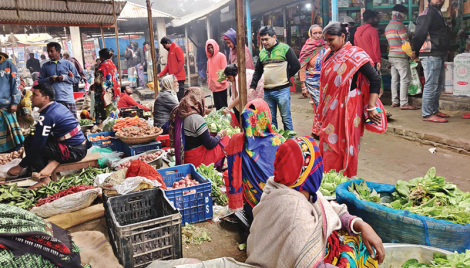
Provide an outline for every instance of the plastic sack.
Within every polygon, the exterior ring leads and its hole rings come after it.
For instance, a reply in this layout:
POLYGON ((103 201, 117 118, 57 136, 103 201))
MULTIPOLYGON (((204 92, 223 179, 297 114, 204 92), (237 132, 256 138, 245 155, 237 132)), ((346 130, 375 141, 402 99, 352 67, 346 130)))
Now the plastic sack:
POLYGON ((91 189, 68 195, 60 198, 49 203, 43 205, 39 207, 33 207, 30 211, 36 215, 43 218, 48 218, 59 214, 72 212, 80 210, 89 207, 94 201, 101 192, 100 187, 95 189, 91 189))
POLYGON ((118 169, 118 165, 119 167, 120 165, 130 161, 136 160, 141 156, 139 155, 134 155, 136 156, 132 156, 121 159, 115 159, 114 161, 110 161, 109 163, 109 167, 113 169, 118 169))
POLYGON ((11 179, 23 176, 24 175, 27 173, 27 169, 23 169, 18 175, 19 176, 11 176, 7 174, 10 168, 11 169, 13 167, 18 166, 22 159, 13 159, 12 161, 4 165, 0 165, 0 180, 4 180, 11 179))
POLYGON ((420 79, 418 73, 417 69, 418 63, 414 62, 416 61, 411 61, 410 63, 411 79, 410 84, 408 88, 408 95, 414 95, 421 94, 422 92, 422 87, 420 79))
POLYGON ((94 186, 100 187, 106 190, 115 191, 119 194, 123 195, 135 191, 140 185, 140 189, 155 187, 159 187, 163 185, 157 181, 149 180, 143 177, 129 177, 119 181, 122 183, 116 184, 110 184, 106 182, 109 177, 118 173, 123 173, 125 176, 126 169, 111 173, 101 174, 96 177, 94 182, 94 186), (142 187, 141 184, 146 184, 150 187, 142 187))
POLYGON ((88 148, 88 153, 100 153, 100 158, 98 159, 98 163, 100 168, 106 167, 111 163, 115 161, 119 161, 124 153, 122 152, 116 152, 109 148, 103 148, 96 146, 92 146, 89 150, 88 148))
POLYGON ((194 259, 182 259, 171 261, 155 261, 146 268, 206 268, 255 268, 256 266, 249 265, 244 263, 238 262, 235 259, 227 257, 222 257, 224 258, 220 258, 206 261, 198 262, 194 259))
MULTIPOLYGON (((372 227, 385 243, 399 243, 423 245, 440 248, 451 251, 465 252, 466 249, 470 248, 470 224, 463 225, 412 213, 406 210, 397 210, 375 203, 369 201, 359 200, 354 193, 348 191, 348 187, 353 183, 359 184, 363 180, 354 180, 337 185, 336 194, 338 204, 347 204, 349 214, 360 217, 372 227)), ((395 185, 367 182, 367 186, 381 195, 381 197, 390 196, 395 190, 395 185)))

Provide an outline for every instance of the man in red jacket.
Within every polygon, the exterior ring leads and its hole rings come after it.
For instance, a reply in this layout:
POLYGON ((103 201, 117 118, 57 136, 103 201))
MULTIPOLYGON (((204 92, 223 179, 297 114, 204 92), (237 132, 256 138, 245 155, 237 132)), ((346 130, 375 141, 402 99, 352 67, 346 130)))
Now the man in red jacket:
POLYGON ((370 10, 366 10, 363 14, 364 25, 357 28, 354 38, 355 45, 363 49, 371 58, 374 62, 377 70, 380 70, 381 66, 381 54, 379 36, 378 30, 376 28, 379 24, 380 20, 379 15, 376 11, 370 10))
POLYGON ((180 47, 169 38, 167 37, 163 37, 160 42, 164 48, 168 51, 167 64, 163 71, 159 73, 157 78, 160 78, 167 74, 171 75, 175 75, 178 81, 179 85, 179 91, 177 94, 179 100, 181 100, 184 94, 184 83, 186 79, 186 74, 184 68, 185 61, 185 57, 182 48, 180 47))

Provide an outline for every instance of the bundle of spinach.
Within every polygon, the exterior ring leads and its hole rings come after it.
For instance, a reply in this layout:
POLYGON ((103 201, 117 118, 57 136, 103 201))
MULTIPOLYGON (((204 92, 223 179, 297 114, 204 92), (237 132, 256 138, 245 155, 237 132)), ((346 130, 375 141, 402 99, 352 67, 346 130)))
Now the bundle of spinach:
POLYGON ((214 164, 210 164, 209 166, 204 166, 206 165, 202 164, 197 168, 197 172, 201 174, 204 177, 210 180, 211 182, 211 194, 214 200, 218 205, 225 206, 228 204, 228 199, 227 195, 220 190, 220 187, 225 185, 224 179, 223 178, 218 171, 214 168, 214 164))
POLYGON ((418 259, 411 259, 405 262, 402 266, 402 268, 445 268, 470 267, 470 250, 466 250, 466 252, 460 254, 456 252, 450 255, 446 255, 439 253, 433 253, 433 259, 430 264, 423 263, 419 263, 418 259))
POLYGON ((240 133, 240 129, 238 127, 234 128, 231 125, 231 117, 229 114, 225 115, 223 115, 222 110, 220 110, 215 112, 211 112, 210 114, 205 116, 205 119, 208 127, 211 133, 216 133, 222 130, 227 130, 227 134, 228 136, 232 136, 233 134, 240 133))
POLYGON ((297 133, 294 131, 278 129, 273 125, 272 124, 272 129, 277 133, 284 137, 285 139, 289 139, 289 138, 297 136, 297 133))
POLYGON ((371 190, 367 185, 365 181, 363 181, 359 184, 355 183, 352 182, 350 187, 349 185, 348 189, 349 191, 355 194, 358 199, 378 203, 381 201, 380 195, 375 191, 375 189, 371 190))
MULTIPOLYGON (((470 223, 470 193, 461 191, 455 184, 446 182, 444 177, 436 176, 436 170, 434 167, 429 169, 425 176, 416 178, 408 182, 399 180, 395 186, 395 190, 392 194, 392 202, 388 203, 381 203, 381 204, 394 209, 401 210, 407 210, 413 213, 465 225, 470 223)), ((380 197, 370 199, 365 188, 361 188, 359 192, 358 198, 379 203, 380 197)))
POLYGON ((336 187, 340 184, 349 181, 348 177, 344 176, 342 172, 337 173, 335 170, 332 170, 327 173, 325 173, 324 172, 322 181, 319 191, 325 196, 330 196, 334 197, 336 196, 335 191, 336 187))

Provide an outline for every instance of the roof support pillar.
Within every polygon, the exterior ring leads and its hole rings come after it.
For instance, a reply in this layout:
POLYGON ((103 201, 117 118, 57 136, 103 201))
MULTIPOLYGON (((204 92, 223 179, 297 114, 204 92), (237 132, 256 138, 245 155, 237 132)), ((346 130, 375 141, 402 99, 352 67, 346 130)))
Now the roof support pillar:
POLYGON ((247 103, 247 95, 246 72, 246 67, 245 44, 245 18, 244 13, 245 9, 244 6, 245 0, 236 0, 235 5, 235 9, 237 32, 237 48, 238 81, 238 89, 240 101, 238 110, 240 111, 240 115, 247 103))
POLYGON ((121 63, 120 50, 119 43, 118 30, 118 26, 117 22, 115 4, 115 0, 112 0, 113 10, 114 20, 115 34, 117 50, 118 65, 119 81, 119 85, 122 86, 122 80, 121 63))
POLYGON ((191 87, 191 79, 190 66, 189 49, 188 32, 188 24, 186 24, 185 27, 185 42, 186 58, 187 70, 187 74, 188 86, 191 87))

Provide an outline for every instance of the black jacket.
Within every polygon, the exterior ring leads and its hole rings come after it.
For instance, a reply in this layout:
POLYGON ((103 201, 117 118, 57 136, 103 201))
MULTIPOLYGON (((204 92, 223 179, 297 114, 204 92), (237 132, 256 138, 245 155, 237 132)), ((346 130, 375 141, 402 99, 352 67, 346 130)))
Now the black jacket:
POLYGON ((34 58, 29 58, 31 59, 28 59, 26 64, 28 69, 31 73, 36 72, 40 72, 41 70, 40 64, 39 60, 34 58))
POLYGON ((443 56, 447 55, 448 50, 450 42, 449 29, 446 24, 445 20, 440 10, 430 5, 418 18, 414 37, 412 41, 413 45, 412 44, 413 51, 415 51, 417 56, 443 56), (431 40, 430 45, 430 50, 419 52, 426 40, 428 35, 428 32, 431 40))

